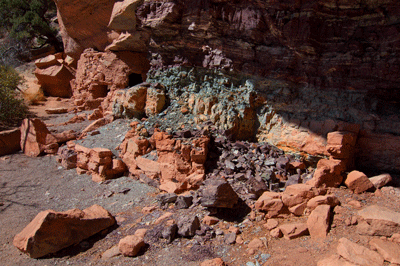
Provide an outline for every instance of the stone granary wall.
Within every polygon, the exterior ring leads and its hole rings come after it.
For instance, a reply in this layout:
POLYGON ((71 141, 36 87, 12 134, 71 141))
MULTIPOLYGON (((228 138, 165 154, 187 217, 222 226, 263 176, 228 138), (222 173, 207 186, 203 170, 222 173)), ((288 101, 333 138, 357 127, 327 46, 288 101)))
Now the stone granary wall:
POLYGON ((112 97, 114 91, 128 85, 128 74, 139 73, 151 83, 160 83, 165 87, 168 97, 201 120, 211 120, 221 128, 228 131, 233 138, 266 141, 283 148, 318 157, 328 156, 325 149, 327 132, 339 130, 357 134, 356 153, 356 164, 358 169, 387 171, 400 174, 400 118, 399 114, 400 86, 400 3, 394 0, 291 0, 279 1, 237 0, 233 1, 219 0, 167 0, 163 1, 143 0, 106 1, 102 0, 57 0, 58 16, 66 54, 78 61, 78 70, 72 87, 75 98, 96 86, 107 91, 98 97, 112 97), (112 67, 107 57, 113 57, 120 62, 112 67))

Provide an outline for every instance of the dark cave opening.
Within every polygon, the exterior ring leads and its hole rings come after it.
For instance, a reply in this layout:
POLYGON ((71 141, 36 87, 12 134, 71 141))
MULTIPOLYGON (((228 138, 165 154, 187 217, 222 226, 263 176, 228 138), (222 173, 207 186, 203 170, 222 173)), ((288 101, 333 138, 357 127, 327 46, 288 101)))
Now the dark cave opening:
POLYGON ((135 73, 131 73, 128 77, 129 83, 129 87, 130 87, 134 86, 143 82, 142 75, 140 74, 135 73))

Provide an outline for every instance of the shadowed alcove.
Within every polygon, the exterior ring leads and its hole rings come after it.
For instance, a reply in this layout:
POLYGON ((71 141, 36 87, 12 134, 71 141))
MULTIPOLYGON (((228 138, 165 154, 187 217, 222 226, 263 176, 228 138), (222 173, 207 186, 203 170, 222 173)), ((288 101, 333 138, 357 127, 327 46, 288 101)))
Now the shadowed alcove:
POLYGON ((135 73, 131 73, 128 77, 128 83, 129 87, 130 87, 134 86, 143 82, 142 75, 140 74, 135 73))

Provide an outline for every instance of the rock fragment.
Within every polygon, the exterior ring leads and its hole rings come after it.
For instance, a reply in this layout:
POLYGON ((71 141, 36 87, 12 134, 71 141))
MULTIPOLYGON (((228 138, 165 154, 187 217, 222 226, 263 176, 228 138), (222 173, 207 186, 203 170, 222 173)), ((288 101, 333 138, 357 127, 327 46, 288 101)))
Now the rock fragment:
POLYGON ((20 142, 21 136, 21 132, 19 128, 11 130, 3 131, 0 132, 0 156, 1 156, 9 154, 19 151, 21 148, 20 142))
POLYGON ((201 263, 200 266, 226 266, 225 262, 220 258, 213 258, 215 259, 206 260, 201 263))
POLYGON ((236 233, 232 232, 232 233, 225 234, 224 238, 224 242, 229 245, 232 244, 234 244, 236 241, 236 235, 237 237, 236 233))
POLYGON ((192 204, 193 200, 193 196, 189 195, 184 196, 182 195, 183 196, 178 196, 175 203, 175 207, 178 209, 185 209, 189 208, 192 204))
POLYGON ((278 227, 283 234, 285 238, 290 239, 291 239, 303 236, 308 234, 308 229, 307 224, 303 223, 294 223, 292 224, 285 224, 281 225, 278 227))
POLYGON ((385 236, 389 237, 395 233, 400 233, 400 213, 391 210, 377 205, 371 205, 359 211, 358 214, 364 220, 358 222, 357 231, 361 234, 369 235, 374 236, 385 236))
POLYGON ((275 216, 281 211, 283 207, 283 203, 281 199, 281 195, 279 193, 273 192, 264 192, 262 196, 257 200, 255 204, 255 208, 260 211, 266 212, 269 218, 275 216))
POLYGON ((41 154, 47 149, 48 149, 50 145, 57 145, 57 149, 58 147, 57 140, 50 132, 45 124, 41 120, 37 119, 24 119, 20 128, 21 132, 21 143, 20 141, 21 149, 25 155, 33 157, 39 156, 41 154))
POLYGON ((388 183, 392 181, 392 178, 390 174, 381 174, 381 175, 370 177, 369 179, 374 186, 374 187, 378 189, 384 186, 388 183))
POLYGON ((330 223, 330 210, 331 206, 327 205, 319 205, 313 210, 308 218, 307 222, 307 226, 311 237, 314 238, 325 238, 328 232, 330 223))
POLYGON ((66 169, 72 169, 77 167, 77 153, 73 150, 66 148, 61 148, 58 152, 59 158, 60 156, 62 166, 66 169))
POLYGON ((40 212, 20 233, 15 236, 13 243, 21 252, 28 253, 33 258, 38 258, 58 251, 69 246, 76 244, 89 237, 115 224, 115 218, 106 210, 98 205, 94 205, 84 210, 73 209, 63 212, 57 212, 50 210, 40 212))
POLYGON ((202 191, 201 205, 205 207, 228 208, 233 208, 236 203, 237 203, 239 198, 235 191, 232 188, 229 183, 221 178, 213 178, 206 180, 206 181, 202 191))
POLYGON ((119 251, 120 251, 122 255, 132 257, 137 255, 142 247, 144 247, 145 243, 144 244, 143 238, 140 237, 135 235, 129 235, 120 240, 118 245, 119 251))
POLYGON ((184 237, 190 237, 195 235, 196 229, 197 231, 200 227, 200 221, 198 217, 197 216, 189 215, 185 215, 187 216, 180 217, 177 223, 178 227, 178 234, 184 237))
POLYGON ((358 194, 366 191, 369 190, 375 186, 373 184, 364 173, 357 171, 354 170, 348 174, 346 179, 345 182, 346 186, 353 191, 353 192, 358 194))
POLYGON ((337 253, 344 258, 354 264, 359 265, 367 266, 374 265, 383 265, 384 260, 380 254, 365 247, 355 243, 345 238, 341 238, 338 245, 337 249, 337 253))
POLYGON ((175 193, 165 193, 167 194, 162 194, 158 195, 156 199, 160 204, 162 206, 171 203, 175 203, 178 197, 175 193))
POLYGON ((51 114, 60 114, 67 113, 68 111, 68 109, 63 107, 60 107, 56 108, 46 108, 45 111, 46 113, 51 114))
POLYGON ((327 258, 321 260, 317 262, 317 266, 353 266, 357 266, 357 265, 346 260, 341 257, 340 255, 335 254, 327 258))
POLYGON ((202 221, 202 223, 210 226, 211 225, 217 224, 219 221, 219 219, 215 217, 209 216, 205 216, 202 221))
POLYGON ((267 230, 271 230, 277 227, 279 223, 278 220, 274 219, 268 219, 266 223, 265 222, 264 226, 267 230))
POLYGON ((177 231, 178 231, 178 227, 176 223, 172 223, 174 224, 165 227, 162 232, 162 237, 168 241, 168 242, 172 242, 175 239, 177 231))
POLYGON ((340 204, 339 200, 336 197, 336 196, 330 194, 328 195, 320 195, 315 197, 311 199, 307 202, 307 208, 311 210, 313 210, 319 205, 324 205, 324 204, 334 207, 340 204))
POLYGON ((250 249, 257 250, 264 247, 264 244, 262 240, 258 238, 255 238, 249 242, 248 247, 250 249))
POLYGON ((120 255, 121 253, 119 249, 118 245, 116 245, 107 250, 102 254, 102 259, 107 259, 120 255))
POLYGON ((318 161, 316 170, 315 170, 313 178, 306 183, 310 185, 316 187, 320 187, 324 185, 324 184, 328 187, 336 187, 341 184, 343 180, 342 173, 346 167, 342 160, 332 159, 322 159, 318 161))
POLYGON ((384 260, 394 264, 400 264, 400 244, 393 242, 380 239, 374 238, 369 243, 373 248, 377 250, 380 255, 384 258, 384 260))

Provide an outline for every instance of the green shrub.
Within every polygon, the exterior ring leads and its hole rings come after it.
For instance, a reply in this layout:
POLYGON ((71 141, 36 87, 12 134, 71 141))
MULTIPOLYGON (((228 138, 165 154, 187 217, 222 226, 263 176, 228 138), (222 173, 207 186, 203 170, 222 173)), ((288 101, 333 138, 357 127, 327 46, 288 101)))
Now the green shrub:
POLYGON ((4 65, 0 65, 0 127, 11 126, 17 125, 19 121, 26 117, 28 109, 24 102, 20 97, 17 90, 18 89, 18 85, 22 84, 23 80, 13 68, 4 65))
POLYGON ((52 17, 56 14, 56 7, 53 0, 0 0, 0 28, 10 33, 10 37, 24 43, 29 44, 34 47, 34 43, 41 46, 47 43, 53 45, 57 51, 62 51, 62 42, 57 37, 58 31, 52 26, 51 21, 52 17))

